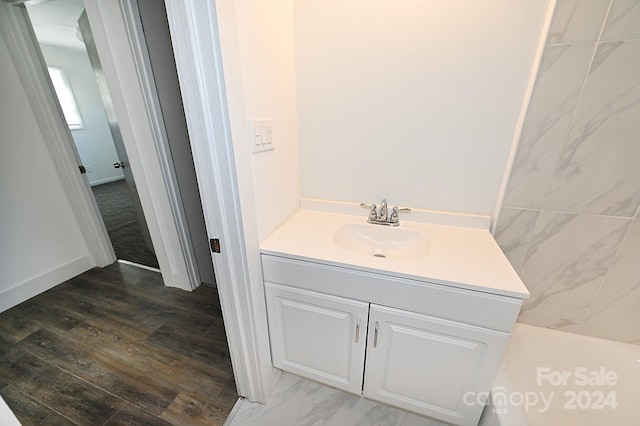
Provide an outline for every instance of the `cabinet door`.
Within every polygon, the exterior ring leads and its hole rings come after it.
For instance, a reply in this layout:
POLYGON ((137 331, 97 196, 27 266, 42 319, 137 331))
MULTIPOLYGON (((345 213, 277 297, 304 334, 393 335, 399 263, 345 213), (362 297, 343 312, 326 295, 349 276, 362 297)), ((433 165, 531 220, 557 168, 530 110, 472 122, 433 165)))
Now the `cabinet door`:
POLYGON ((273 284, 265 283, 273 363, 277 368, 359 395, 362 389, 362 383, 368 312, 368 304, 361 302, 273 284))
POLYGON ((376 305, 370 305, 369 334, 364 390, 364 397, 458 425, 477 425, 487 395, 481 393, 489 390, 508 339, 509 334, 376 305))

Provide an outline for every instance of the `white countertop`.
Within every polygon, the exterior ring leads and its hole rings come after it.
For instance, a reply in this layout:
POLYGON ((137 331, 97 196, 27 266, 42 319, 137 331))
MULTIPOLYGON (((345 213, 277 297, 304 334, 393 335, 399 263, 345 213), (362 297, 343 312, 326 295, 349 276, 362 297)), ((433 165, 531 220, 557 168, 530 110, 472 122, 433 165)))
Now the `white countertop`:
POLYGON ((260 245, 262 253, 360 270, 495 294, 523 298, 529 298, 529 292, 501 250, 488 230, 419 223, 402 220, 399 229, 414 230, 427 235, 430 244, 429 253, 423 258, 414 260, 381 258, 354 252, 340 248, 334 242, 334 234, 338 227, 345 224, 364 224, 368 226, 382 226, 367 224, 367 217, 305 210, 300 210, 262 241, 260 245))

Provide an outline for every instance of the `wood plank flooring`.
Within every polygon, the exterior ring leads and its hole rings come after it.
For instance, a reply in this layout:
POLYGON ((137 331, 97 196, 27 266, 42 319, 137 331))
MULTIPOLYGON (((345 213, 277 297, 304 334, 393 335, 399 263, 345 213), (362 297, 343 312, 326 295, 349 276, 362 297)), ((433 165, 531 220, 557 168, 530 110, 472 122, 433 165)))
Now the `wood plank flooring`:
POLYGON ((203 286, 192 292, 163 287, 160 274, 128 265, 116 263, 103 269, 95 268, 5 312, 0 314, 0 394, 14 412, 23 425, 222 425, 238 398, 235 387, 218 297, 216 289, 203 286))

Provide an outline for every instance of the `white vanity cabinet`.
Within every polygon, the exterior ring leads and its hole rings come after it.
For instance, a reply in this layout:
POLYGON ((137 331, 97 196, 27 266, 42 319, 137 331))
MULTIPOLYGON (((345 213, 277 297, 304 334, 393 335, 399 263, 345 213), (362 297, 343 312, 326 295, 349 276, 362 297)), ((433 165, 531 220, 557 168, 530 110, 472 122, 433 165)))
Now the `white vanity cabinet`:
POLYGON ((521 299, 466 290, 316 263, 262 254, 263 268, 273 362, 275 367, 367 398, 458 425, 476 425, 483 408, 483 396, 487 396, 521 304, 521 299))
POLYGON ((416 412, 455 424, 476 425, 484 404, 477 397, 487 390, 491 384, 509 335, 504 333, 377 305, 371 305, 368 331, 369 337, 367 351, 363 393, 364 397, 416 412))
POLYGON ((265 284, 270 335, 274 367, 356 394, 361 394, 367 329, 368 303, 287 287, 270 284, 265 284))

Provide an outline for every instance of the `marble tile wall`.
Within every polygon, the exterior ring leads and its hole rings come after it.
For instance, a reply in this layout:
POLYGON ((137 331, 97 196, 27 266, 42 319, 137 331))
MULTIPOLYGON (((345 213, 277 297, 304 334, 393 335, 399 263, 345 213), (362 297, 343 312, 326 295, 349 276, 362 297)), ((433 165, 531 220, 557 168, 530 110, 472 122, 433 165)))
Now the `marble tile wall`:
POLYGON ((640 343, 640 0, 559 0, 554 15, 495 233, 496 239, 531 292, 531 298, 524 304, 519 322, 632 343, 640 343))

